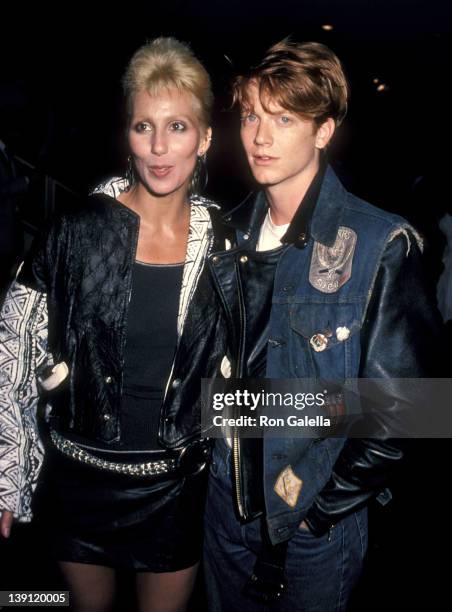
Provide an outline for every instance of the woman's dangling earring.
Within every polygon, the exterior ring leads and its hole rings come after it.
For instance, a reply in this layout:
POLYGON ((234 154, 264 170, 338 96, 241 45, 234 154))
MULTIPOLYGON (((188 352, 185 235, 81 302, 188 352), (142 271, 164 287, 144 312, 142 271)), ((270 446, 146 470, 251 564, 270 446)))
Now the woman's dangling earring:
POLYGON ((125 179, 127 183, 127 187, 125 189, 126 192, 130 191, 135 182, 135 173, 133 164, 132 155, 129 154, 127 158, 127 166, 125 175, 125 179))
POLYGON ((205 190, 208 183, 208 173, 206 165, 206 154, 202 155, 198 155, 197 158, 195 168, 190 182, 189 191, 190 195, 199 195, 205 190))

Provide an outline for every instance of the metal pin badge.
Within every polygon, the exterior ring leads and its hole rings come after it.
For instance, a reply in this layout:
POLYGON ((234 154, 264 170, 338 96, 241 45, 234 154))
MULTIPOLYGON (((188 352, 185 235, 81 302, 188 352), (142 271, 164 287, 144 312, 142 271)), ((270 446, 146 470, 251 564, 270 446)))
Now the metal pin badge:
POLYGON ((328 344, 328 339, 324 334, 318 333, 312 336, 310 340, 310 344, 312 347, 316 352, 320 352, 326 349, 328 344))
POLYGON ((348 339, 350 335, 350 331, 348 327, 342 326, 343 327, 338 327, 336 330, 336 338, 337 336, 338 341, 344 341, 348 339))

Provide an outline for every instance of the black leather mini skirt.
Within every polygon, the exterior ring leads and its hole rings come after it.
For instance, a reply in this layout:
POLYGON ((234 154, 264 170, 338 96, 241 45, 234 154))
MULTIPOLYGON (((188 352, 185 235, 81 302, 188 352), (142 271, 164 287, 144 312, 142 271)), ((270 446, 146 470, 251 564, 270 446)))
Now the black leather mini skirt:
MULTIPOLYGON (((166 572, 180 570, 191 566, 199 561, 201 553, 203 515, 207 474, 207 469, 196 475, 184 477, 179 475, 139 476, 109 472, 99 468, 84 464, 51 447, 47 449, 42 484, 39 491, 36 517, 45 529, 57 560, 101 565, 138 571, 166 572)), ((129 459, 122 455, 122 461, 137 461, 136 454, 131 454, 129 459)))

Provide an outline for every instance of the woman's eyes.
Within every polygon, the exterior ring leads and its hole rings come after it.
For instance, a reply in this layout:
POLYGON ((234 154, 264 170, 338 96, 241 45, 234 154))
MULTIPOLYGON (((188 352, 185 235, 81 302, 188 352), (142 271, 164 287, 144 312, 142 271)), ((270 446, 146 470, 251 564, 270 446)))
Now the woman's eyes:
POLYGON ((151 130, 151 125, 145 122, 140 122, 135 125, 135 130, 139 133, 141 133, 146 132, 151 130))
MULTIPOLYGON (((182 132, 186 130, 186 124, 181 121, 173 121, 168 126, 170 131, 177 132, 182 132)), ((139 133, 143 133, 148 132, 154 130, 150 123, 144 122, 140 122, 135 125, 135 130, 139 133)))
POLYGON ((185 131, 186 127, 186 126, 183 122, 179 121, 175 121, 170 124, 170 129, 173 131, 182 132, 180 131, 185 131))

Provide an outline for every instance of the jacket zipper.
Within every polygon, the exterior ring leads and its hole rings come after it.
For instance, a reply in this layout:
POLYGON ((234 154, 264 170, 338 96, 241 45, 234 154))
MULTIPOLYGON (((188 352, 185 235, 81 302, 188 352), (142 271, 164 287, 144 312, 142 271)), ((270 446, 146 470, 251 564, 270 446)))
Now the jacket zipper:
MULTIPOLYGON (((233 467, 235 479, 235 488, 237 509, 240 517, 245 520, 248 519, 243 501, 241 474, 241 464, 240 441, 237 427, 233 429, 232 449, 233 467)), ((242 363, 244 351, 245 333, 243 294, 240 279, 240 272, 238 263, 236 259, 236 275, 238 288, 239 302, 240 326, 241 336, 239 340, 238 371, 238 376, 243 376, 243 363, 242 363)))
MULTIPOLYGON (((235 500, 239 516, 243 519, 247 518, 243 502, 241 487, 241 467, 240 444, 237 427, 233 429, 232 436, 232 459, 234 475, 235 489, 235 500)), ((243 329, 244 325, 244 319, 243 314, 244 310, 243 303, 243 299, 239 277, 239 271, 237 261, 235 261, 235 270, 237 282, 239 298, 240 334, 238 342, 238 354, 237 365, 235 369, 235 376, 240 377, 243 368, 241 363, 243 352, 243 347, 245 334, 243 329)), ((212 270, 212 275, 219 295, 222 301, 225 312, 229 321, 229 325, 231 330, 233 329, 233 323, 228 305, 223 293, 221 283, 219 283, 213 267, 212 270)))
POLYGON ((241 489, 241 465, 240 446, 237 431, 235 427, 233 435, 233 449, 232 447, 233 455, 233 464, 235 479, 235 487, 237 508, 239 515, 242 519, 246 519, 246 515, 243 504, 241 489))

